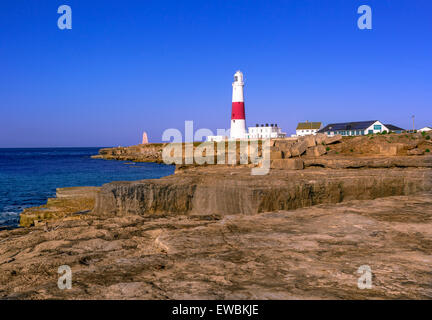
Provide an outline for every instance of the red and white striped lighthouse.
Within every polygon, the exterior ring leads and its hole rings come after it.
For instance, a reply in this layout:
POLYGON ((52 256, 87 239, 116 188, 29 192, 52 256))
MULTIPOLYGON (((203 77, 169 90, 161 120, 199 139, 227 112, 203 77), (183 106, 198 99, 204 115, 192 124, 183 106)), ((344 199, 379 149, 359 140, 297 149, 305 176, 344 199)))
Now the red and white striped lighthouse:
POLYGON ((234 75, 234 81, 232 84, 233 88, 232 101, 232 111, 231 120, 230 139, 242 139, 246 137, 245 109, 244 104, 244 98, 243 89, 244 85, 243 78, 243 74, 241 71, 237 71, 234 75))

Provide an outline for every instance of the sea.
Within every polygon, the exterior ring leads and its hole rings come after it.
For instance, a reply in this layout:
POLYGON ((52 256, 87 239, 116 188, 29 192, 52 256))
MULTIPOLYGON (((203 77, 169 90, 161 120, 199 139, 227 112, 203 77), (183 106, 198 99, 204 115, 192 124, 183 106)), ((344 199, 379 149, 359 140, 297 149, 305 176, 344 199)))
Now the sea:
POLYGON ((112 181, 128 181, 160 178, 174 173, 175 167, 170 165, 151 163, 138 163, 127 161, 92 159, 91 156, 98 154, 99 148, 0 148, 0 229, 18 227, 19 215, 24 208, 42 205, 46 203, 47 199, 55 196, 56 188, 79 186, 99 186, 112 181))

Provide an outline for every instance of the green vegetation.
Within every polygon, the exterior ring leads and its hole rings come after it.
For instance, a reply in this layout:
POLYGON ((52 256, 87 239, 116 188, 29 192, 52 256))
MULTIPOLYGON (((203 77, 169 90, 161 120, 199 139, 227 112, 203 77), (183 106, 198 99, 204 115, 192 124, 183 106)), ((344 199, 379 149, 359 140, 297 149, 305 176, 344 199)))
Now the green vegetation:
POLYGON ((382 133, 384 135, 388 133, 385 129, 382 133))
POLYGON ((431 138, 429 135, 425 137, 426 140, 430 140, 431 138))
POLYGON ((326 150, 327 152, 331 150, 331 148, 330 147, 326 147, 326 150))
POLYGON ((428 153, 430 152, 430 149, 426 149, 425 152, 428 153))

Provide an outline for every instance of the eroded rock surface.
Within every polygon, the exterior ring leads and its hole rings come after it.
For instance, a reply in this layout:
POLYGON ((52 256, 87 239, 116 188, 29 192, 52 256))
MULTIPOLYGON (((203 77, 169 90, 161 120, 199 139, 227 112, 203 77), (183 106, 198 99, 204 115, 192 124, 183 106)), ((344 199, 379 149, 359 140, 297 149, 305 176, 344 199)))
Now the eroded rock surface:
POLYGON ((344 203, 321 205, 290 211, 271 212, 252 215, 127 216, 113 217, 82 215, 81 219, 48 223, 44 227, 24 228, 0 232, 0 297, 4 299, 193 299, 354 299, 432 299, 432 194, 391 197, 374 200, 357 200, 344 203), (57 286, 60 265, 69 265, 72 270, 72 290, 60 290, 57 286), (372 271, 372 289, 360 290, 357 286, 359 275, 356 270, 363 265, 369 265, 372 271))
POLYGON ((72 218, 77 215, 90 212, 94 207, 95 198, 100 189, 99 187, 69 187, 67 188, 57 188, 55 198, 49 198, 46 204, 41 206, 26 208, 20 215, 20 226, 27 227, 41 223, 44 221, 59 219, 65 217, 72 218))
POLYGON ((357 199, 361 200, 398 195, 406 195, 432 190, 432 170, 428 168, 347 169, 326 169, 311 167, 305 170, 272 169, 267 176, 252 176, 250 168, 209 166, 192 168, 161 179, 129 182, 116 182, 105 184, 97 195, 94 213, 103 216, 122 216, 130 214, 148 215, 167 214, 253 214, 267 211, 288 210, 324 203, 335 203, 357 199))

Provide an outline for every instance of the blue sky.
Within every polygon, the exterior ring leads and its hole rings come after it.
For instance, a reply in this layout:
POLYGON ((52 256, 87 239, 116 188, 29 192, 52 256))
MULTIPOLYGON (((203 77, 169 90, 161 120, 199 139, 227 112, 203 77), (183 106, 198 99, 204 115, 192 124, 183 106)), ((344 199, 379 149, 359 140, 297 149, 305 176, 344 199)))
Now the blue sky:
POLYGON ((245 73, 245 100, 247 124, 276 122, 290 135, 299 121, 335 122, 377 119, 406 128, 412 128, 411 117, 415 113, 417 127, 432 125, 432 2, 427 0, 399 0, 360 1, 340 0, 232 1, 200 0, 155 1, 1 0, 0 8, 0 147, 109 146, 138 144, 144 130, 148 132, 150 141, 160 141, 164 130, 170 128, 184 129, 184 120, 193 120, 196 128, 228 128, 230 121, 232 75, 239 69, 245 73), (373 30, 357 29, 357 9, 362 3, 372 7, 373 30), (57 7, 67 3, 72 9, 72 30, 60 30, 57 26, 57 7))

